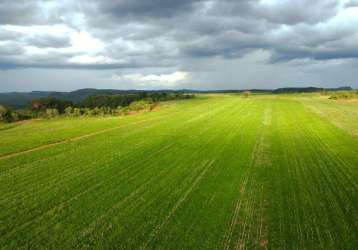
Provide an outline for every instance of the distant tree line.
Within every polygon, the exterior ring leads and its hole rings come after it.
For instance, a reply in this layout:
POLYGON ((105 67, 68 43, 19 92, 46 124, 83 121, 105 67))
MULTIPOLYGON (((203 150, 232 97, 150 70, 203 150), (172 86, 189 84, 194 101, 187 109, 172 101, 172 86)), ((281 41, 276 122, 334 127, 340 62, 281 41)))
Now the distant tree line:
POLYGON ((141 100, 145 100, 149 102, 156 102, 172 100, 187 99, 193 98, 195 96, 190 94, 176 93, 170 93, 162 92, 158 93, 142 92, 138 92, 140 93, 126 94, 108 95, 92 96, 85 98, 80 104, 81 107, 92 108, 99 107, 103 107, 116 108, 119 106, 123 107, 128 106, 133 102, 141 100))
POLYGON ((59 99, 52 97, 44 97, 42 98, 36 99, 31 102, 31 110, 35 112, 38 112, 45 111, 48 109, 56 109, 58 113, 64 113, 64 110, 69 106, 73 106, 73 104, 71 101, 67 101, 59 99))
POLYGON ((9 108, 2 105, 0 105, 0 122, 12 122, 29 119, 33 118, 34 116, 32 112, 32 111, 25 109, 13 111, 13 110, 9 108))
POLYGON ((335 91, 337 92, 333 92, 329 93, 330 95, 329 99, 337 100, 342 99, 358 99, 358 91, 335 91))
POLYGON ((52 97, 45 97, 32 100, 31 103, 27 109, 13 111, 6 107, 0 105, 0 121, 6 122, 10 122, 27 119, 36 118, 49 118, 56 117, 60 115, 75 116, 89 116, 112 115, 124 115, 144 110, 150 110, 154 109, 158 102, 163 101, 186 99, 195 98, 193 94, 157 92, 138 92, 140 93, 121 94, 109 95, 91 96, 76 104, 72 102, 52 97))

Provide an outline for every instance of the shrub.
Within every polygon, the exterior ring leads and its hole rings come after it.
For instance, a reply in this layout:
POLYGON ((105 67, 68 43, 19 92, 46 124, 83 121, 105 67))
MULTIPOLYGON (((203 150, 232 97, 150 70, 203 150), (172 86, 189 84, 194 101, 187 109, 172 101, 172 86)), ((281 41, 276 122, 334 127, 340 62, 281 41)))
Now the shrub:
POLYGON ((136 101, 130 104, 129 106, 129 110, 132 111, 149 110, 152 105, 152 103, 147 101, 142 100, 140 101, 136 101))
POLYGON ((3 121, 4 120, 6 115, 8 111, 4 106, 0 105, 0 120, 3 121))
POLYGON ((80 109, 80 110, 81 113, 79 113, 87 116, 91 116, 92 114, 92 109, 88 108, 82 108, 84 109, 80 109))
POLYGON ((0 106, 0 121, 7 122, 11 122, 17 120, 18 116, 14 113, 9 109, 1 105, 0 106))
POLYGON ((248 97, 252 94, 251 93, 250 91, 244 91, 243 94, 243 96, 247 98, 248 97))
POLYGON ((163 101, 185 99, 190 99, 195 97, 195 95, 176 92, 154 92, 137 92, 113 95, 93 96, 87 98, 74 108, 72 102, 51 97, 46 97, 33 100, 27 110, 21 110, 14 112, 7 108, 0 105, 0 121, 4 121, 9 122, 37 117, 51 118, 59 116, 61 114, 78 117, 83 115, 90 116, 119 115, 126 115, 132 112, 143 110, 151 111, 156 106, 157 102, 163 101))
POLYGON ((111 95, 91 96, 84 99, 80 104, 81 107, 93 108, 98 107, 102 108, 103 107, 114 109, 120 106, 125 107, 123 106, 128 106, 132 103, 136 101, 145 100, 151 102, 165 101, 169 100, 190 99, 196 97, 191 94, 185 94, 177 92, 176 93, 158 92, 139 92, 137 93, 133 93, 121 94, 111 95))
POLYGON ((73 116, 77 117, 82 115, 81 109, 77 108, 74 108, 72 114, 73 116))
POLYGON ((15 112, 11 112, 11 122, 19 121, 20 119, 19 115, 17 115, 19 114, 15 112))
POLYGON ((72 116, 73 114, 73 110, 72 106, 68 106, 70 107, 65 108, 65 114, 69 116, 72 116))
POLYGON ((48 108, 50 109, 46 109, 46 117, 49 118, 53 118, 58 116, 59 115, 59 111, 55 108, 48 108))
POLYGON ((96 107, 93 109, 92 110, 91 115, 96 116, 101 114, 102 112, 100 108, 96 107))
POLYGON ((29 119, 34 118, 34 116, 33 112, 32 112, 29 110, 23 109, 25 110, 17 110, 16 112, 18 120, 25 120, 29 119))
POLYGON ((340 99, 353 99, 358 98, 358 91, 338 91, 340 92, 335 92, 328 98, 331 99, 337 100, 340 99))
POLYGON ((128 106, 126 107, 121 108, 120 113, 120 115, 128 115, 130 111, 129 107, 128 106))
POLYGON ((66 108, 73 105, 72 102, 67 101, 58 99, 51 97, 44 97, 46 98, 42 98, 36 99, 31 102, 31 106, 32 110, 37 111, 46 111, 46 109, 57 109, 59 113, 64 113, 64 112, 66 108))

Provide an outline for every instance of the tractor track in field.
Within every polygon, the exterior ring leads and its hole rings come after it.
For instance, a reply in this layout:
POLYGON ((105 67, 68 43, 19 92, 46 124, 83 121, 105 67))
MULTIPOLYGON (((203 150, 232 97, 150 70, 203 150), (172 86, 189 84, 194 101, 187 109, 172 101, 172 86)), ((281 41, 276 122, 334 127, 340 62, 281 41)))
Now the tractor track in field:
POLYGON ((55 146, 77 141, 88 138, 98 135, 113 131, 119 129, 127 127, 132 125, 136 125, 161 118, 167 115, 162 115, 164 116, 157 117, 150 119, 146 119, 114 127, 101 130, 83 135, 79 136, 77 136, 51 143, 47 144, 41 146, 26 150, 7 154, 0 156, 0 160, 2 160, 7 159, 26 154, 50 148, 55 146))
MULTIPOLYGON (((80 176, 81 172, 80 174, 77 175, 80 176)), ((209 113, 211 113, 210 111, 209 113)), ((129 125, 128 123, 127 125, 129 125)), ((201 132, 203 132, 202 130, 201 132)), ((161 151, 161 150, 160 149, 160 151, 161 151)))
POLYGON ((0 155, 0 246, 5 248, 111 248, 118 246, 122 249, 271 249, 354 249, 358 215, 356 203, 357 183, 357 143, 355 139, 310 110, 303 104, 287 98, 250 97, 246 99, 231 97, 213 102, 200 102, 155 114, 136 117, 132 119, 116 119, 110 122, 89 124, 83 122, 70 133, 58 132, 52 124, 43 124, 45 131, 29 126, 20 131, 12 131, 3 142, 5 152, 0 155))
POLYGON ((151 233, 148 240, 145 244, 145 247, 149 245, 155 238, 158 234, 161 229, 168 223, 170 219, 181 205, 187 198, 205 175, 210 168, 212 167, 215 160, 212 160, 204 163, 204 168, 200 173, 198 176, 196 176, 193 182, 188 188, 185 192, 177 201, 167 215, 163 220, 151 233))
POLYGON ((245 249, 249 246, 245 244, 252 241, 252 247, 264 249, 267 249, 268 243, 266 216, 266 206, 267 201, 264 194, 265 183, 262 183, 256 179, 254 168, 262 168, 271 163, 267 152, 268 148, 266 134, 266 132, 271 124, 272 111, 272 107, 266 107, 262 115, 262 121, 260 124, 260 131, 253 146, 251 156, 251 164, 247 171, 247 175, 243 178, 241 186, 238 191, 240 194, 236 201, 228 228, 224 235, 224 238, 222 244, 223 249, 229 249, 233 248, 238 249, 245 249), (259 226, 256 231, 253 226, 256 222, 259 226), (247 216, 240 215, 242 211, 247 216), (240 229, 237 235, 234 233, 239 229, 240 229))
POLYGON ((86 229, 82 230, 80 234, 80 238, 78 241, 76 246, 80 244, 82 240, 89 236, 104 220, 110 213, 118 209, 128 202, 130 200, 134 198, 134 197, 142 192, 144 192, 149 185, 159 180, 168 174, 171 170, 172 169, 165 168, 163 169, 162 169, 154 176, 149 177, 146 181, 141 184, 135 189, 127 195, 115 203, 108 209, 89 224, 86 229))
MULTIPOLYGON (((12 158, 30 153, 39 151, 47 149, 55 146, 78 141, 98 135, 113 131, 133 125, 144 123, 148 121, 157 120, 159 120, 164 117, 169 116, 174 114, 172 113, 168 113, 163 115, 148 119, 144 119, 139 121, 133 122, 127 124, 123 124, 119 126, 114 127, 105 129, 90 133, 82 135, 64 139, 59 141, 50 143, 29 149, 21 151, 9 153, 6 153, 2 155, 0 155, 0 160, 10 159, 12 158)), ((200 120, 202 118, 211 113, 213 111, 209 111, 197 117, 192 118, 185 122, 186 123, 190 123, 198 119, 200 120)), ((218 112, 226 108, 222 107, 219 109, 215 111, 218 112)), ((178 110, 176 113, 179 112, 178 110)))
MULTIPOLYGON (((170 219, 174 216, 176 212, 193 192, 193 188, 194 190, 198 185, 202 178, 206 175, 209 170, 213 168, 212 165, 217 160, 213 159, 212 160, 208 160, 204 162, 204 166, 199 172, 193 179, 193 181, 184 191, 183 189, 183 193, 173 205, 172 209, 164 216, 163 217, 162 221, 160 222, 155 226, 153 226, 153 228, 146 242, 144 243, 143 244, 141 248, 145 248, 148 247, 148 244, 151 244, 153 240, 157 239, 157 237, 163 227, 165 227, 169 222, 170 224, 170 219)), ((200 131, 200 135, 201 134, 212 129, 213 128, 207 128, 203 131, 200 131)), ((223 150, 222 151, 222 146, 220 150, 218 150, 218 154, 221 154, 223 150)), ((140 209, 145 210, 143 207, 140 209)), ((233 135, 228 136, 231 138, 232 136, 233 135)), ((223 146, 227 144, 225 142, 223 146)))
MULTIPOLYGON (((101 186, 106 182, 102 181, 91 187, 76 194, 70 198, 59 203, 50 208, 39 215, 34 217, 33 220, 31 220, 25 223, 19 225, 13 230, 3 235, 4 237, 8 237, 10 235, 14 233, 18 230, 24 229, 25 227, 29 225, 35 221, 40 219, 44 217, 46 215, 55 211, 59 209, 61 209, 68 205, 71 201, 78 199, 81 196, 92 191, 101 186)), ((135 165, 138 165, 144 161, 147 160, 155 155, 159 154, 164 150, 166 150, 174 145, 174 143, 167 145, 154 152, 144 160, 140 161, 135 165)), ((110 178, 114 179, 119 175, 127 172, 129 167, 124 169, 115 175, 110 178)), ((134 178, 134 176, 131 177, 134 178)))
MULTIPOLYGON (((99 226, 101 223, 109 213, 117 209, 126 203, 130 199, 131 199, 137 195, 138 193, 142 192, 149 183, 153 183, 159 176, 150 179, 145 183, 141 185, 135 190, 122 200, 115 204, 108 210, 89 225, 87 229, 83 230, 81 235, 82 235, 81 239, 85 238, 93 232, 97 226, 99 226)), ((189 188, 190 190, 185 193, 185 197, 184 200, 180 199, 181 200, 179 206, 178 204, 178 208, 180 205, 186 198, 191 192, 197 184, 202 178, 208 170, 212 166, 214 161, 210 161, 210 162, 206 164, 205 169, 199 175, 200 178, 196 178, 193 185, 189 188)), ((210 111, 205 113, 205 115, 201 115, 199 119, 196 117, 194 117, 188 120, 184 123, 186 125, 195 122, 197 122, 197 120, 201 120, 203 118, 220 112, 223 108, 221 108, 214 111, 210 111)), ((164 169, 157 174, 161 175, 162 173, 165 174, 166 170, 164 169)), ((203 133, 210 130, 210 128, 207 128, 204 130, 200 132, 203 133)), ((177 208, 173 208, 173 210, 171 214, 174 214, 177 208)), ((170 215, 168 219, 169 220, 172 215, 170 215)))

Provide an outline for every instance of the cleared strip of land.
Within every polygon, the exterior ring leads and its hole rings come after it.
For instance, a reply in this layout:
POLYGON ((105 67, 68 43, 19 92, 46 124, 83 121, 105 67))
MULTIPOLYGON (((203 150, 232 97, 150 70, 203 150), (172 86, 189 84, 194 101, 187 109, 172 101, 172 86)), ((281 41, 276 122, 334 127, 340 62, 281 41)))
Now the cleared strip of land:
POLYGON ((358 183, 358 141, 356 137, 313 111, 304 103, 289 97, 279 98, 261 96, 246 98, 235 96, 218 96, 173 103, 157 112, 122 118, 84 119, 67 119, 52 121, 39 121, 0 131, 1 144, 0 157, 0 245, 5 248, 29 247, 34 248, 110 248, 114 246, 125 249, 267 249, 353 249, 356 244, 358 225, 358 183))

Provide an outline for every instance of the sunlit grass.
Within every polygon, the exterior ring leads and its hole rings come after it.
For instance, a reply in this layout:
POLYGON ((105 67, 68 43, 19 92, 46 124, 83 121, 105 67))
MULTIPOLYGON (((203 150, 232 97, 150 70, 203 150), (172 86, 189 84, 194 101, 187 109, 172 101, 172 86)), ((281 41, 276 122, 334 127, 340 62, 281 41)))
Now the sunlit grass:
MULTIPOLYGON (((238 95, 207 95, 196 99, 162 104, 158 111, 123 117, 89 118, 73 118, 33 121, 0 131, 0 246, 7 248, 47 248, 204 249, 270 248, 275 249, 354 249, 357 229, 358 213, 357 209, 358 141, 350 132, 348 121, 358 107, 344 113, 341 127, 335 126, 335 117, 322 115, 312 110, 312 106, 325 113, 325 104, 319 99, 304 100, 301 96, 262 95, 245 98, 238 95)), ((344 111, 344 106, 332 106, 344 111)))

